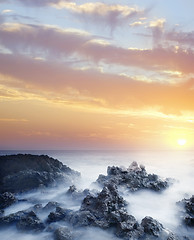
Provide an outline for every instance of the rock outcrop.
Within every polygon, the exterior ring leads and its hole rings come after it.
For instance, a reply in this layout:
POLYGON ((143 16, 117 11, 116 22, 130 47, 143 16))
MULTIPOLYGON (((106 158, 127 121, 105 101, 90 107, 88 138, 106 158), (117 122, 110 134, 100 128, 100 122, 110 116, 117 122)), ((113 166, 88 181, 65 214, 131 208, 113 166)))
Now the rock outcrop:
POLYGON ((181 212, 181 216, 182 220, 186 226, 190 227, 194 227, 194 194, 191 198, 187 199, 184 199, 181 201, 177 203, 184 209, 181 212))
POLYGON ((48 186, 58 180, 64 181, 68 185, 72 183, 72 179, 79 177, 79 173, 62 164, 61 162, 46 155, 36 156, 38 155, 24 154, 17 154, 19 155, 0 156, 0 193, 7 192, 11 192, 13 193, 22 192, 38 188, 44 186, 48 186))
POLYGON ((0 210, 1 210, 12 205, 13 203, 17 202, 17 200, 14 194, 13 194, 9 192, 3 192, 5 193, 0 194, 0 210))
POLYGON ((112 166, 111 168, 110 165, 107 169, 107 176, 103 175, 99 175, 97 182, 98 184, 103 185, 110 183, 114 183, 114 184, 126 187, 128 190, 133 192, 139 190, 144 189, 148 189, 156 191, 160 191, 166 189, 169 185, 169 181, 160 179, 158 175, 154 174, 148 174, 145 169, 146 168, 142 165, 138 166, 137 162, 133 162, 129 167, 128 169, 123 169, 119 167, 112 166))

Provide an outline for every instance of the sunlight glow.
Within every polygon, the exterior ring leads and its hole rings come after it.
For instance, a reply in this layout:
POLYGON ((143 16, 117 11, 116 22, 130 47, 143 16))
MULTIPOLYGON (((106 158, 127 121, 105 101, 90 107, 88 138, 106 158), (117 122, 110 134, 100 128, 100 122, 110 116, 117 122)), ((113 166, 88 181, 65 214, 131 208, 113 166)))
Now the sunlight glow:
POLYGON ((187 141, 184 139, 179 139, 178 138, 177 143, 181 146, 185 145, 187 141))

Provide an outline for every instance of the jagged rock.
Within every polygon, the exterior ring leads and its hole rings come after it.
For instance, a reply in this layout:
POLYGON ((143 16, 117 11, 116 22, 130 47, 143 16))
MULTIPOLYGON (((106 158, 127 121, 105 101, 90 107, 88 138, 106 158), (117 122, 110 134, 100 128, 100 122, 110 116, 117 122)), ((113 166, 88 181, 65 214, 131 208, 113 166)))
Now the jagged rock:
POLYGON ((13 194, 9 192, 4 192, 6 193, 0 194, 0 208, 1 210, 5 208, 10 206, 17 201, 17 200, 14 194, 13 194))
POLYGON ((160 191, 168 187, 169 185, 169 181, 160 179, 156 174, 147 174, 147 173, 144 166, 140 165, 140 166, 135 162, 133 162, 129 167, 128 169, 124 169, 119 167, 114 167, 116 166, 110 167, 110 165, 107 169, 107 176, 100 174, 97 180, 97 183, 104 185, 111 183, 118 185, 116 186, 120 185, 125 187, 129 190, 132 191, 136 191, 142 189, 148 189, 156 191, 160 191))
POLYGON ((180 238, 173 233, 167 229, 163 227, 163 225, 156 220, 151 217, 147 216, 143 219, 142 218, 141 226, 142 226, 144 230, 144 234, 143 239, 146 240, 158 239, 159 240, 180 240, 180 238))
POLYGON ((56 211, 54 212, 50 212, 50 214, 49 214, 47 219, 47 223, 57 222, 58 221, 65 220, 69 214, 70 214, 74 211, 67 209, 65 209, 60 207, 56 207, 56 211))
POLYGON ((73 233, 68 229, 70 228, 65 227, 60 227, 62 228, 58 228, 56 231, 55 229, 54 236, 54 240, 72 240, 73 238, 73 233))
POLYGON ((42 155, 38 156, 39 155, 23 154, 19 154, 13 155, 0 156, 0 170, 1 168, 0 177, 0 193, 8 191, 13 193, 16 192, 21 192, 30 190, 46 186, 46 187, 57 180, 63 180, 65 183, 70 184, 72 183, 72 179, 74 179, 80 176, 79 173, 62 164, 61 162, 46 155, 42 155))
POLYGON ((71 197, 73 200, 79 200, 77 201, 83 200, 83 198, 87 196, 90 192, 89 189, 85 189, 84 191, 78 191, 76 187, 74 186, 76 185, 71 185, 67 191, 67 193, 66 191, 67 196, 71 197))
POLYGON ((177 203, 182 206, 184 210, 181 213, 183 222, 189 227, 194 227, 194 195, 189 199, 184 199, 181 201, 177 203))
POLYGON ((57 209, 55 208, 60 206, 61 205, 57 202, 48 202, 43 208, 42 210, 45 211, 53 211, 55 209, 57 209))
POLYGON ((88 211, 91 215, 89 216, 90 222, 93 226, 97 226, 104 229, 109 228, 113 228, 116 235, 123 238, 127 239, 132 238, 139 238, 143 233, 143 229, 138 223, 134 217, 128 214, 125 208, 126 203, 122 197, 118 193, 116 185, 108 184, 103 189, 96 197, 92 195, 88 195, 83 201, 81 206, 80 211, 88 211))
POLYGON ((21 218, 17 223, 16 225, 19 230, 26 231, 37 231, 35 232, 43 230, 45 227, 43 223, 41 221, 32 210, 31 212, 30 212, 23 216, 21 218))
POLYGON ((21 218, 22 217, 26 215, 27 215, 28 211, 21 211, 14 213, 7 216, 2 216, 0 219, 0 226, 7 226, 12 225, 17 223, 21 218))
POLYGON ((141 224, 144 228, 144 232, 154 236, 157 237, 160 235, 163 229, 162 223, 161 225, 157 220, 156 220, 150 217, 146 217, 142 220, 141 224))

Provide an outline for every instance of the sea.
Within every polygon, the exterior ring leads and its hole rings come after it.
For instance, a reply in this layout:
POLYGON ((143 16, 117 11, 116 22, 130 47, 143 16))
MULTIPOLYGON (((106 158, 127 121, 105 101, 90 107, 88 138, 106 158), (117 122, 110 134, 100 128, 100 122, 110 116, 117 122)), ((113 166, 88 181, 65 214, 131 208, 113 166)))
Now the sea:
MULTIPOLYGON (((132 193, 125 191, 120 193, 128 203, 127 211, 136 218, 139 223, 146 216, 150 216, 159 221, 166 228, 178 234, 188 236, 194 240, 194 229, 184 227, 180 219, 181 209, 177 203, 185 198, 190 198, 194 193, 194 151, 166 151, 122 151, 78 150, 47 150, 43 151, 35 150, 26 151, 13 150, 11 151, 0 151, 0 155, 6 155, 22 153, 26 154, 47 155, 56 159, 73 169, 81 173, 81 180, 76 184, 77 190, 83 190, 87 188, 93 190, 95 187, 94 183, 100 174, 106 175, 108 166, 118 166, 126 168, 134 161, 145 166, 147 173, 154 173, 158 175, 162 178, 168 178, 172 179, 172 185, 167 189, 159 193, 147 190, 143 190, 132 193)), ((16 204, 6 209, 5 214, 10 214, 20 210, 26 209, 33 205, 36 201, 45 204, 50 201, 64 200, 59 198, 60 192, 65 190, 60 188, 48 191, 46 195, 38 192, 28 193, 28 195, 22 196, 34 200, 28 204, 16 204)), ((53 239, 50 233, 33 234, 29 233, 28 234, 19 232, 14 228, 0 230, 0 239, 7 240, 38 240, 53 239)), ((79 240, 85 240, 89 239, 98 240, 109 240, 118 239, 110 232, 98 229, 89 228, 85 229, 79 240)), ((76 202, 75 204, 64 199, 66 206, 75 210, 80 208, 76 202)))

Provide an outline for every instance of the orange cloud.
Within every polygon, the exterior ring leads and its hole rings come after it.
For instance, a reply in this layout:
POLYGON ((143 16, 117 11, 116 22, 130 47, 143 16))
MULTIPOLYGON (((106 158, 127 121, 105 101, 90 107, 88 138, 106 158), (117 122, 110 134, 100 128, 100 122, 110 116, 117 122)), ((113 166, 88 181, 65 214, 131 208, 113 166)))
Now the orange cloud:
POLYGON ((44 91, 50 93, 53 98, 57 96, 59 100, 65 100, 69 93, 69 89, 72 89, 71 95, 69 95, 69 102, 74 95, 77 102, 82 101, 79 99, 85 99, 86 103, 89 98, 90 104, 98 102, 99 106, 116 109, 122 109, 141 108, 151 106, 159 106, 163 112, 180 114, 182 110, 194 110, 194 102, 193 81, 191 80, 182 84, 165 84, 157 82, 146 82, 133 80, 128 77, 120 76, 89 70, 77 70, 63 65, 45 61, 41 62, 25 57, 8 54, 0 54, 0 72, 5 75, 18 79, 28 86, 28 91, 37 89, 40 94, 44 91), (77 95, 74 94, 73 90, 77 91, 77 95))

